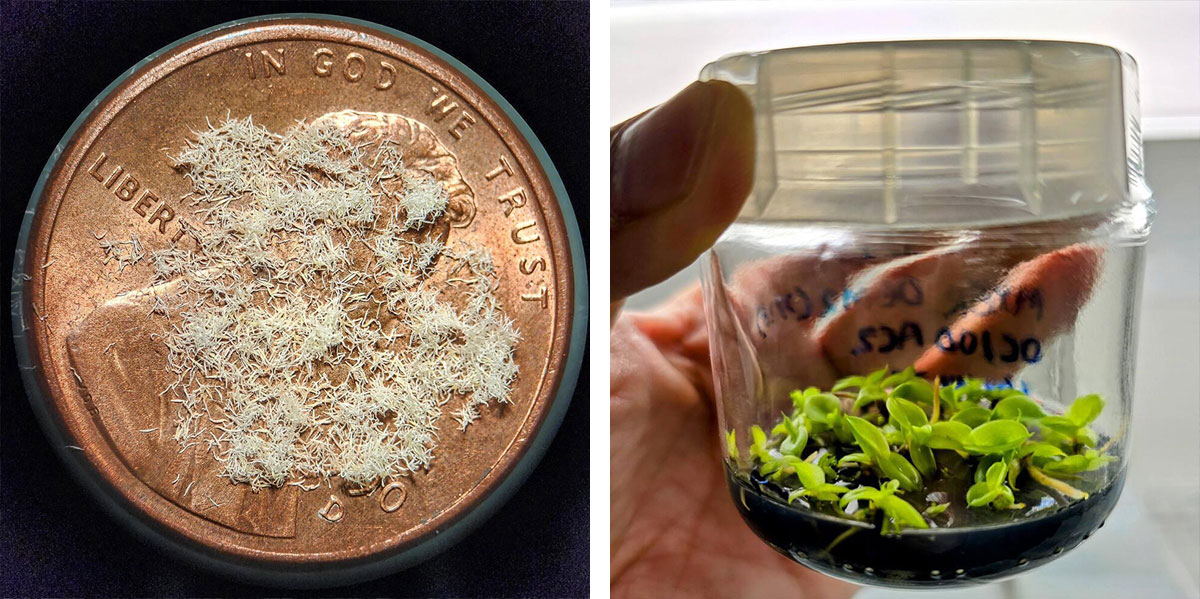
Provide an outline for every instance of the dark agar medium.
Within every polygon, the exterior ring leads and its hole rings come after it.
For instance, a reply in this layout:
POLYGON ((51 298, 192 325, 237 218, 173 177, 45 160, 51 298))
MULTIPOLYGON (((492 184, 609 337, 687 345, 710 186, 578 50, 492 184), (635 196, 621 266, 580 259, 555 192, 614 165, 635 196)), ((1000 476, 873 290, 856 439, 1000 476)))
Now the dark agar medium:
POLYGON ((901 587, 947 586, 985 582, 1020 573, 1047 562, 1079 544, 1101 526, 1119 497, 1124 475, 1116 440, 1088 427, 1103 413, 1104 401, 1097 394, 1082 395, 1062 410, 1007 384, 988 385, 983 379, 963 377, 943 387, 938 376, 931 383, 910 369, 889 376, 887 367, 865 376, 847 376, 833 385, 830 394, 813 387, 792 392, 793 414, 782 413, 770 436, 753 424, 746 468, 732 431, 727 437, 727 481, 735 505, 754 532, 784 555, 823 572, 860 583, 901 587))
POLYGON ((806 566, 835 577, 860 584, 917 588, 988 582, 1016 575, 1055 559, 1081 543, 1102 526, 1118 500, 1124 481, 1124 471, 1091 473, 1088 479, 1096 485, 1079 484, 1081 488, 1096 489, 1085 499, 1070 502, 1049 490, 1030 484, 1015 494, 1017 501, 1026 504, 1026 509, 1000 513, 969 510, 962 505, 954 505, 943 515, 966 520, 945 528, 909 529, 883 534, 882 511, 872 521, 860 521, 788 503, 786 494, 769 481, 737 474, 726 465, 726 479, 734 504, 751 529, 778 552, 806 566))
POLYGON ((295 587, 332 586, 378 577, 424 561, 463 537, 502 505, 529 476, 563 420, 581 364, 586 332, 586 269, 578 227, 562 182, 536 135, 494 88, 454 58, 404 33, 362 21, 316 15, 278 15, 228 23, 187 37, 136 64, 82 112, 51 157, 31 198, 17 245, 12 290, 15 339, 23 380, 40 423, 67 466, 107 509, 142 537, 195 564, 252 582, 295 587))

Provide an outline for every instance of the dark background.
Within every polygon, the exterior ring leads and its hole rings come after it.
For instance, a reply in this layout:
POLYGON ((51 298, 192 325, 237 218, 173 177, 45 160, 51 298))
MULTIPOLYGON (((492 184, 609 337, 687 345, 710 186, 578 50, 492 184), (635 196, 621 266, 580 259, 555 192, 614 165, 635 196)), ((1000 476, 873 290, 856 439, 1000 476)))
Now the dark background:
MULTIPOLYGON (((125 70, 148 55, 186 35, 234 19, 281 12, 327 13, 363 19, 398 29, 439 47, 480 74, 516 108, 546 147, 566 185, 588 247, 588 8, 586 3, 403 3, 37 3, 4 1, 0 3, 0 90, 0 249, 0 273, 8 279, 17 235, 31 191, 56 143, 87 104, 125 70)), ((58 460, 35 420, 17 372, 7 306, 0 327, 0 596, 237 596, 298 593, 242 585, 179 562, 142 543, 99 507, 58 460)), ((557 437, 524 486, 488 521, 447 552, 405 572, 355 586, 298 594, 393 596, 585 596, 588 582, 588 377, 586 356, 576 393, 557 437)))

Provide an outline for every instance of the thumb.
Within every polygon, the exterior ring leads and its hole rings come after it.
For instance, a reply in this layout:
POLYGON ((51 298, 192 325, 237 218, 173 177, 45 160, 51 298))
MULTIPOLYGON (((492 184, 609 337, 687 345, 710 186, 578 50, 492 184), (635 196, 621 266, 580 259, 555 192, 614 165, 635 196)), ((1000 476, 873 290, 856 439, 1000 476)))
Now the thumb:
POLYGON ((611 174, 611 301, 616 302, 637 291, 662 281, 691 263, 710 246, 738 214, 753 184, 754 148, 753 110, 746 96, 734 86, 722 81, 695 82, 665 103, 612 129, 610 141, 611 174))

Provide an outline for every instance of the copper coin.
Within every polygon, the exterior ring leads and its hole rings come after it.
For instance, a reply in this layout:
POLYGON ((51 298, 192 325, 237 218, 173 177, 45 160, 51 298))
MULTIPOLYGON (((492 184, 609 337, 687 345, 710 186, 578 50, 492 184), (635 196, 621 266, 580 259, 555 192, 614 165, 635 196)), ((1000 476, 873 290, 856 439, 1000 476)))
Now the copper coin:
POLYGON ((261 18, 226 24, 182 40, 140 63, 85 111, 52 158, 32 199, 18 246, 14 280, 14 328, 25 381, 36 411, 69 465, 108 507, 146 536, 201 564, 254 581, 320 587, 376 576, 419 562, 461 537, 514 491, 540 457, 563 416, 580 364, 585 323, 585 273, 577 228, 558 175, 531 131, 497 92, 451 57, 397 31, 345 18, 261 18), (439 418, 435 456, 428 467, 371 483, 355 484, 340 478, 256 490, 225 477, 211 451, 179 441, 165 336, 171 310, 155 308, 164 285, 147 256, 168 248, 196 248, 205 216, 188 198, 194 183, 175 159, 197 133, 228 119, 246 119, 280 134, 292 127, 329 127, 376 149, 386 141, 403 151, 405 163, 436 178, 450 199, 445 211, 416 240, 463 241, 488 249, 496 269, 492 295, 520 334, 512 355, 518 369, 506 404, 483 406, 475 423, 461 431, 448 410, 439 418))

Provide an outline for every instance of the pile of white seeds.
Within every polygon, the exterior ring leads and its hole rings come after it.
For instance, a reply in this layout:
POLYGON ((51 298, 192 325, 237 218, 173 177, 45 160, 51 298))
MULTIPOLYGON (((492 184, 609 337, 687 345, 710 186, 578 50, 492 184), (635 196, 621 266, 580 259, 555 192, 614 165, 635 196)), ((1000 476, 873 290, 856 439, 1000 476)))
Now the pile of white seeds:
MULTIPOLYGON (((196 244, 151 253, 158 283, 174 288, 168 307, 158 309, 171 322, 164 340, 175 381, 165 392, 178 408, 175 437, 183 448, 201 445, 223 464, 223 475, 257 489, 292 484, 307 488, 338 477, 363 486, 430 467, 444 407, 465 431, 489 402, 507 402, 518 370, 512 355, 520 334, 494 298, 497 273, 488 250, 460 242, 447 247, 449 198, 442 182, 427 170, 405 167, 406 153, 420 149, 389 137, 386 129, 350 131, 319 119, 276 135, 247 119, 228 119, 198 133, 174 159, 193 184, 188 199, 204 225, 188 230, 196 244)), ((375 115, 382 122, 399 119, 414 130, 421 126, 396 115, 375 115)))

